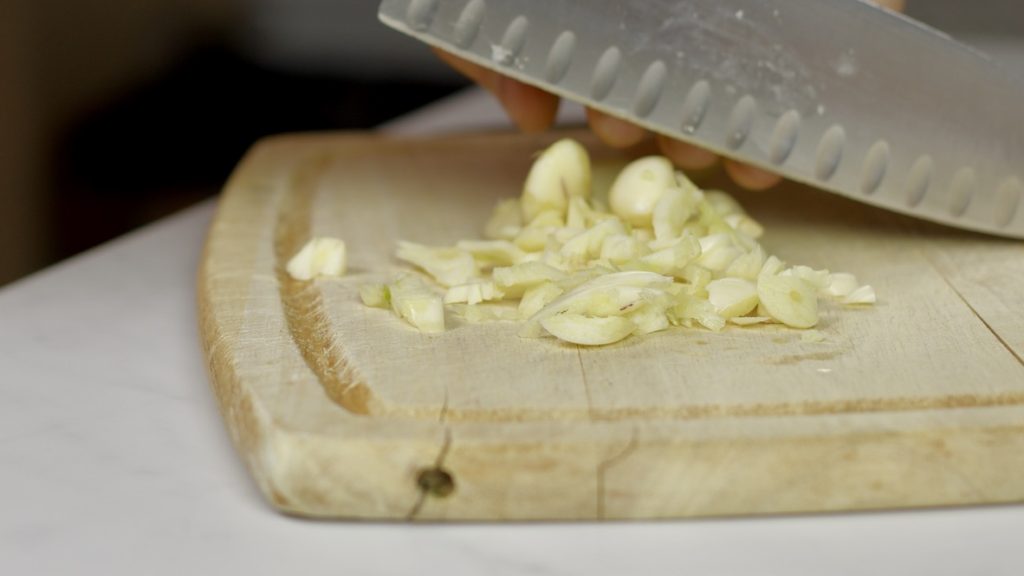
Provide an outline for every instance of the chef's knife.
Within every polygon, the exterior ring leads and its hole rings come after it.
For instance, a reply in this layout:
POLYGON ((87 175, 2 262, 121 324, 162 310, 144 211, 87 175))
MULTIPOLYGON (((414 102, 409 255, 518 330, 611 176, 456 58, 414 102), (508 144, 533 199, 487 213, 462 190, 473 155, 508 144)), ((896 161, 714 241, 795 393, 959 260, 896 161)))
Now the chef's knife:
POLYGON ((987 57, 918 22, 858 0, 382 0, 380 17, 387 25, 484 66, 664 134, 843 196, 920 218, 1002 236, 1024 238, 1024 81, 1000 68, 987 57))

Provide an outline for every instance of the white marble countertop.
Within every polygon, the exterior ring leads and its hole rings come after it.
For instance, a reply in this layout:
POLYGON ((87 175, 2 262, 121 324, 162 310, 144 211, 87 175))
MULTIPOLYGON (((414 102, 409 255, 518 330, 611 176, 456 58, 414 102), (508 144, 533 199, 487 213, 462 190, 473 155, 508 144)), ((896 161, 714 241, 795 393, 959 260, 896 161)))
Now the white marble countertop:
MULTIPOLYGON (((276 514, 261 499, 229 443, 206 380, 195 315, 194 277, 213 205, 207 202, 0 290, 0 575, 91 574, 110 576, 152 574, 530 574, 845 574, 1015 575, 1024 573, 1021 539, 1024 529, 1024 505, 941 510, 639 523, 452 525, 305 521, 276 514)), ((420 134, 505 124, 497 107, 480 93, 468 93, 390 125, 393 133, 420 134)), ((579 118, 579 109, 568 109, 563 117, 579 118)))

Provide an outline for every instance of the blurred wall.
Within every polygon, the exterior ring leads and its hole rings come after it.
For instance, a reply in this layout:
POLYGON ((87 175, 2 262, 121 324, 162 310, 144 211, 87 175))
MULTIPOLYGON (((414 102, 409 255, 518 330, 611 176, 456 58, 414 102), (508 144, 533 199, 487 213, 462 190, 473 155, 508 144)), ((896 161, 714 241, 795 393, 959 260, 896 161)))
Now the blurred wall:
POLYGON ((66 123, 96 107, 122 90, 161 73, 189 45, 237 20, 238 4, 233 0, 0 0, 0 285, 45 263, 50 252, 47 210, 50 179, 48 153, 53 150, 58 132, 66 123))

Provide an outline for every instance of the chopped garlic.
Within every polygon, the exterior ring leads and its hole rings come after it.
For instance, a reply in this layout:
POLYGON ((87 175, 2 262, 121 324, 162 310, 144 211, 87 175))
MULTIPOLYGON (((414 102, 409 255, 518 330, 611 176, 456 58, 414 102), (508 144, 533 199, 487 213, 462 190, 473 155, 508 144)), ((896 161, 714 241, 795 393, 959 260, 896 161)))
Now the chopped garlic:
POLYGON ((673 187, 668 187, 655 205, 652 214, 652 221, 655 237, 659 240, 669 240, 677 238, 681 235, 687 221, 692 215, 692 210, 687 202, 686 193, 681 188, 673 187))
POLYGON ((736 231, 753 239, 759 239, 764 233, 764 229, 759 223, 745 214, 734 213, 724 216, 723 220, 736 231))
POLYGON ((444 299, 444 304, 465 303, 469 305, 473 305, 483 302, 503 299, 504 295, 495 285, 493 281, 479 281, 450 287, 445 294, 444 299))
POLYGON ((381 284, 373 284, 371 285, 365 285, 360 287, 360 296, 362 301, 366 306, 378 308, 391 308, 391 298, 389 286, 381 284))
POLYGON ((786 265, 780 259, 773 255, 768 257, 765 261, 758 276, 769 275, 778 275, 786 265))
POLYGON ((643 253, 643 244, 634 237, 624 233, 609 235, 604 241, 601 248, 600 258, 616 264, 622 264, 631 260, 638 259, 643 253))
POLYGON ((652 156, 633 161, 620 172, 612 185, 609 195, 610 206, 613 213, 634 226, 651 229, 654 207, 669 188, 676 186, 675 169, 667 158, 659 156, 652 156))
POLYGON ((716 190, 710 190, 703 193, 707 202, 714 210, 724 218, 732 215, 741 214, 746 214, 741 205, 730 195, 722 191, 716 190))
POLYGON ((811 285, 819 292, 825 290, 829 284, 829 278, 830 274, 828 270, 815 270, 807 266, 795 266, 781 272, 780 275, 789 276, 794 276, 802 279, 811 285))
POLYGON ((586 149, 576 141, 569 139, 562 139, 552 145, 539 156, 531 168, 526 180, 521 201, 522 213, 526 220, 531 220, 544 211, 551 210, 565 214, 570 196, 589 197, 591 185, 590 159, 586 149))
POLYGON ((551 282, 544 282, 544 283, 534 286, 526 290, 522 297, 519 304, 518 311, 519 317, 525 320, 533 316, 551 302, 564 293, 563 289, 551 282))
POLYGON ((758 296, 757 287, 753 282, 740 278, 723 278, 710 282, 707 286, 708 298, 716 313, 724 318, 729 319, 740 316, 744 316, 754 310, 758 303, 758 296))
POLYGON ((766 255, 763 247, 755 242, 750 251, 740 255, 726 268, 724 273, 726 277, 730 277, 741 278, 749 280, 756 280, 765 264, 766 259, 766 255))
POLYGON ((720 246, 711 250, 703 252, 697 262, 701 265, 714 273, 724 273, 738 259, 743 256, 743 252, 738 248, 730 246, 720 246))
POLYGON ((549 317, 540 321, 545 330, 559 339, 571 343, 589 346, 599 346, 618 342, 630 335, 636 328, 635 324, 628 318, 619 316, 607 317, 593 317, 576 314, 566 313, 549 317))
POLYGON ((856 290, 860 286, 856 278, 853 274, 845 273, 831 273, 828 278, 827 284, 823 290, 823 294, 834 297, 842 298, 848 296, 856 290))
POLYGON ((525 323, 520 332, 522 337, 536 337, 540 335, 538 327, 542 320, 555 315, 569 313, 599 316, 622 315, 646 299, 651 299, 657 296, 657 289, 666 287, 674 282, 672 278, 649 272, 632 271, 602 275, 577 287, 556 299, 539 311, 525 323))
POLYGON ((401 278, 389 287, 392 308, 396 313, 422 332, 427 333, 439 333, 445 330, 444 316, 444 306, 441 296, 435 293, 430 287, 417 277, 412 275, 408 275, 401 278))
POLYGON ((508 266, 521 262, 525 257, 525 253, 514 244, 506 240, 463 240, 456 243, 456 248, 468 252, 474 259, 479 267, 485 269, 500 266, 508 266))
POLYGON ((478 304, 474 305, 464 304, 456 304, 450 305, 454 312, 464 320, 469 323, 478 323, 508 321, 515 321, 520 318, 515 308, 507 305, 497 303, 495 304, 478 304))
POLYGON ((526 290, 542 283, 562 280, 567 278, 568 274, 563 271, 541 262, 525 262, 509 267, 495 268, 492 273, 496 286, 508 296, 521 296, 526 290))
POLYGON ((691 263, 684 267, 681 272, 680 277, 689 284, 692 289, 691 294, 705 290, 712 279, 712 275, 711 271, 697 264, 691 263))
MULTIPOLYGON (((519 335, 534 338, 547 334, 580 345, 602 345, 679 326, 720 331, 728 324, 739 326, 778 322, 794 328, 811 328, 818 323, 818 297, 831 297, 845 304, 875 303, 874 289, 860 285, 852 275, 787 264, 766 252, 758 240, 765 230, 729 195, 720 191, 702 192, 663 157, 645 157, 628 164, 612 182, 607 206, 591 197, 592 174, 586 150, 574 141, 561 140, 541 153, 528 174, 521 198, 498 203, 483 233, 488 240, 462 240, 453 247, 432 247, 406 242, 400 243, 397 257, 426 271, 445 291, 440 291, 411 275, 389 286, 363 286, 359 293, 366 306, 389 307, 423 332, 443 331, 445 307, 470 323, 509 320, 522 320, 519 335)), ((821 334, 812 330, 801 335, 804 342, 820 342, 821 334)))
POLYGON ((347 266, 347 252, 345 242, 339 239, 327 237, 312 238, 287 264, 286 270, 293 279, 304 281, 310 280, 316 277, 337 277, 345 274, 347 266))
POLYGON ((666 275, 673 275, 679 273, 696 258, 701 254, 700 246, 697 240, 688 236, 676 240, 673 245, 643 257, 640 260, 641 268, 666 275))
POLYGON ((549 236, 564 227, 564 222, 561 214, 553 209, 539 213, 514 237, 514 242, 517 247, 528 252, 536 252, 543 251, 546 247, 549 236))
POLYGON ((628 315, 628 317, 635 325, 634 335, 644 335, 666 330, 671 326, 665 307, 654 305, 644 305, 638 310, 628 315))
POLYGON ((625 234, 625 229, 619 219, 608 219, 590 228, 577 234, 568 240, 561 248, 560 255, 568 262, 580 266, 600 255, 605 241, 609 236, 625 234))
POLYGON ((675 323, 690 326, 695 322, 711 331, 719 331, 724 328, 726 320, 716 312, 712 304, 707 300, 696 298, 685 298, 670 311, 670 320, 674 320, 675 323))
POLYGON ((798 328, 809 328, 815 326, 818 321, 818 311, 817 290, 807 282, 800 278, 793 276, 762 274, 759 278, 757 284, 758 297, 764 308, 771 317, 791 327, 798 328))
POLYGON ((866 285, 858 288, 842 299, 842 303, 850 305, 867 304, 875 304, 877 300, 876 294, 872 286, 866 285))
POLYGON ((522 217, 522 212, 519 199, 512 198, 501 201, 495 208, 484 229, 484 236, 489 239, 498 240, 512 240, 519 234, 524 224, 522 217))
POLYGON ((473 257, 469 252, 457 248, 441 247, 430 247, 411 242, 401 241, 396 254, 399 259, 419 267, 428 273, 440 284, 444 286, 452 286, 464 284, 479 274, 479 269, 473 257))

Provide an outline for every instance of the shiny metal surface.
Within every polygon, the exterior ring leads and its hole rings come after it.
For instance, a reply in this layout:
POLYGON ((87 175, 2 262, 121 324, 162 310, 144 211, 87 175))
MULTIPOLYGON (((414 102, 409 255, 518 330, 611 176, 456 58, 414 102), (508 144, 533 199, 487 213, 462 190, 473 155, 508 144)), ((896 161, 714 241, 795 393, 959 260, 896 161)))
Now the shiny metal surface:
POLYGON ((779 172, 787 177, 885 209, 963 228, 1024 239, 1024 81, 1003 70, 986 57, 917 22, 858 0, 441 0, 383 0, 379 16, 387 25, 488 67, 668 135, 714 150, 723 155, 779 172))

